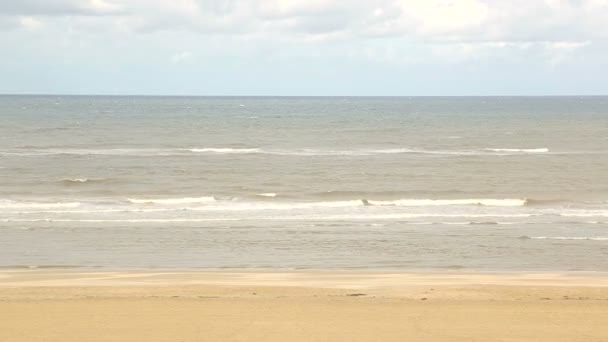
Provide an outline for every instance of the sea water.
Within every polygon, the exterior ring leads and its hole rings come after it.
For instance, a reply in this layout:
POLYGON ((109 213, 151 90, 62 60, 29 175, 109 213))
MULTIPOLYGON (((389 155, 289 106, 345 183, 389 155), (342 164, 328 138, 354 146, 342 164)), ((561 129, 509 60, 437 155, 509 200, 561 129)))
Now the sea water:
POLYGON ((479 270, 608 271, 608 97, 126 97, 78 96, 0 96, 0 267, 200 268, 417 270, 450 269, 479 270))

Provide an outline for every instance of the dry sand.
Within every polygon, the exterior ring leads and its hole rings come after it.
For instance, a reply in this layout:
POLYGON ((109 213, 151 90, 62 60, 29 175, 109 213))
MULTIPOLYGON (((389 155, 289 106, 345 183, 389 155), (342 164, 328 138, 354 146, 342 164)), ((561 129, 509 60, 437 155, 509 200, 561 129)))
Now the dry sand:
POLYGON ((59 270, 0 270, 0 341, 246 341, 553 341, 608 341, 608 274, 467 274, 457 273, 435 274, 328 273, 184 272, 74 272, 59 270))

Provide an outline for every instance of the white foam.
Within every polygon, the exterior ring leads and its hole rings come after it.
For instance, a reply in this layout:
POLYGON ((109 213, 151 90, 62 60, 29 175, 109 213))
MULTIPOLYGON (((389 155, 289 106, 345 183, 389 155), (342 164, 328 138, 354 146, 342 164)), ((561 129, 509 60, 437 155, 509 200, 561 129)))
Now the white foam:
POLYGON ((135 204, 156 204, 167 205, 180 204, 203 203, 208 203, 215 202, 215 197, 199 197, 195 198, 189 197, 184 198, 177 198, 155 199, 143 199, 129 198, 128 201, 135 204))
MULTIPOLYGON (((529 217, 529 215, 522 214, 508 215, 437 215, 415 214, 386 214, 354 215, 351 214, 347 215, 300 215, 278 216, 268 216, 254 217, 256 216, 236 217, 204 218, 168 218, 130 219, 53 219, 49 218, 35 219, 21 219, 17 218, 13 219, 9 218, 0 219, 0 222, 77 222, 103 223, 106 222, 112 223, 121 222, 136 223, 189 222, 224 221, 253 221, 258 220, 281 221, 314 220, 325 220, 330 221, 335 220, 339 221, 352 220, 387 220, 417 218, 432 218, 441 217, 445 218, 466 217, 529 217)), ((436 224, 453 224, 462 225, 469 224, 469 222, 411 222, 407 224, 431 225, 436 224)))
POLYGON ((188 151, 198 153, 208 153, 229 154, 241 154, 258 153, 262 153, 262 150, 258 148, 192 148, 190 149, 181 149, 188 151))
POLYGON ((555 237, 541 236, 537 236, 533 237, 530 237, 530 239, 552 240, 583 240, 602 241, 608 241, 608 237, 567 237, 559 236, 555 237))
POLYGON ((81 204, 78 202, 55 202, 51 203, 39 202, 19 202, 8 200, 0 200, 0 208, 14 209, 29 208, 35 208, 33 209, 40 208, 42 209, 47 208, 72 208, 77 207, 81 204))
POLYGON ((67 182, 82 183, 88 182, 90 180, 86 178, 64 178, 63 180, 67 182))
POLYGON ((28 222, 32 223, 37 222, 74 222, 97 223, 103 223, 107 222, 114 223, 120 222, 131 223, 152 223, 175 222, 197 222, 220 221, 242 221, 242 219, 236 218, 191 218, 183 219, 1 219, 0 222, 28 222))
POLYGON ((549 148, 540 148, 526 149, 506 148, 489 148, 484 150, 487 150, 485 151, 500 152, 513 152, 532 153, 544 153, 549 152, 549 148))
POLYGON ((304 148, 300 149, 272 149, 250 148, 191 148, 189 149, 180 149, 183 151, 187 151, 199 153, 235 154, 249 154, 253 153, 288 156, 367 156, 387 154, 409 154, 407 153, 417 154, 466 155, 479 154, 479 152, 469 151, 441 151, 425 150, 405 148, 375 149, 343 150, 335 150, 313 149, 304 148))
POLYGON ((267 197, 275 197, 278 195, 275 193, 259 193, 261 194, 256 194, 256 196, 267 197))
POLYGON ((48 209, 36 210, 14 211, 0 211, 0 214, 68 214, 81 214, 114 213, 161 213, 183 211, 193 210, 196 211, 196 208, 184 208, 180 207, 166 208, 128 208, 124 208, 110 209, 101 209, 79 210, 56 210, 48 209))
POLYGON ((422 154, 456 156, 486 156, 512 154, 537 153, 545 153, 550 151, 546 148, 521 149, 509 148, 492 148, 473 150, 431 150, 415 148, 362 149, 344 150, 333 150, 304 148, 296 149, 273 149, 251 148, 205 147, 199 148, 125 148, 103 149, 44 149, 0 151, 0 154, 7 155, 38 156, 62 154, 75 155, 100 155, 123 156, 158 156, 187 155, 188 153, 213 154, 261 154, 295 156, 368 156, 388 154, 422 154))
POLYGON ((494 206, 524 206, 526 203, 526 199, 462 199, 444 200, 422 199, 398 199, 400 200, 388 201, 368 201, 371 205, 388 206, 437 206, 460 205, 471 205, 494 206))
POLYGON ((270 203, 266 202, 230 202, 229 204, 218 202, 200 207, 196 207, 182 208, 186 210, 201 211, 246 211, 269 210, 287 210, 304 209, 327 208, 338 208, 361 207, 365 205, 362 200, 351 200, 349 201, 314 202, 287 202, 281 203, 274 202, 270 203))
POLYGON ((559 214, 560 216, 567 217, 608 217, 608 210, 581 210, 583 211, 571 212, 563 212, 559 214))
POLYGON ((145 148, 126 148, 104 149, 71 149, 41 149, 5 151, 0 152, 2 154, 10 155, 33 156, 60 155, 97 155, 120 156, 167 156, 176 154, 176 151, 171 149, 145 148))

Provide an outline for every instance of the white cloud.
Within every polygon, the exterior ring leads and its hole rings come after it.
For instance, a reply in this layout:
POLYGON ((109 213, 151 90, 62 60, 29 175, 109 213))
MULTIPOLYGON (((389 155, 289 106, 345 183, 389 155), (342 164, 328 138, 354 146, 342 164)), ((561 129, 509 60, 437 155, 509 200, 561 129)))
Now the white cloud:
POLYGON ((6 30, 6 36, 23 32, 32 45, 59 41, 64 48, 107 46, 127 47, 137 44, 152 50, 162 62, 196 64, 198 59, 208 60, 208 56, 228 56, 243 60, 272 60, 279 55, 286 60, 311 53, 321 59, 327 55, 340 56, 389 65, 399 65, 435 62, 447 64, 506 59, 526 63, 527 59, 542 60, 548 65, 557 66, 570 61, 608 39, 608 0, 338 0, 34 0, 0 1, 0 31, 6 30))
POLYGON ((583 42, 559 41, 555 42, 545 42, 546 52, 548 56, 549 66, 556 67, 561 64, 567 62, 571 58, 573 53, 577 50, 585 47, 591 44, 587 41, 583 42))
POLYGON ((171 63, 178 64, 186 61, 191 59, 193 56, 193 54, 189 51, 181 51, 183 52, 176 53, 172 55, 170 59, 171 63))
POLYGON ((121 3, 127 4, 130 1, 118 0, 4 0, 0 2, 0 16, 21 15, 27 16, 30 15, 56 16, 73 15, 108 15, 121 13, 123 10, 121 3))
POLYGON ((586 46, 590 44, 588 41, 581 42, 563 41, 559 41, 555 42, 548 42, 547 45, 552 49, 554 49, 564 51, 571 51, 586 46))
POLYGON ((391 0, 135 0, 22 0, 0 2, 0 17, 10 17, 63 16, 73 18, 80 16, 104 16, 106 30, 115 30, 148 33, 175 30, 188 31, 194 34, 215 34, 252 36, 312 41, 325 41, 329 39, 348 39, 357 40, 387 37, 401 37, 418 41, 439 42, 444 41, 461 42, 589 41, 608 38, 608 0, 391 0))
POLYGON ((403 15, 402 20, 414 20, 417 31, 423 34, 452 34, 459 31, 481 26, 488 18, 488 7, 483 1, 477 0, 401 0, 399 2, 403 15))
POLYGON ((33 17, 21 17, 19 21, 20 25, 26 29, 29 30, 35 30, 39 29, 44 26, 43 25, 42 21, 39 20, 33 17))

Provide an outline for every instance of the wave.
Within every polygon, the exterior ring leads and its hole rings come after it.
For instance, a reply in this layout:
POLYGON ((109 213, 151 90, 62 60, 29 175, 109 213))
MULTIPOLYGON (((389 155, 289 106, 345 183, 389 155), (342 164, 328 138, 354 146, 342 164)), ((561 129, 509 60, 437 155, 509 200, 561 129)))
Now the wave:
POLYGON ((526 149, 506 148, 489 148, 483 150, 494 152, 513 152, 532 153, 544 153, 549 152, 549 148, 538 148, 526 149))
POLYGON ((368 191, 346 190, 334 190, 319 192, 304 193, 305 196, 315 198, 330 199, 334 199, 338 200, 342 199, 363 198, 361 199, 370 198, 382 198, 386 200, 392 199, 409 198, 420 196, 442 197, 469 196, 466 191, 452 189, 442 190, 419 190, 413 189, 415 190, 389 191, 391 190, 381 191, 368 191))
POLYGON ((433 150, 417 148, 356 149, 346 150, 313 149, 309 148, 285 149, 266 149, 257 147, 243 148, 217 147, 202 147, 198 148, 121 148, 99 149, 23 149, 7 151, 0 151, 1 155, 28 156, 65 155, 99 155, 122 156, 184 156, 200 154, 228 155, 249 154, 261 154, 291 156, 364 156, 400 154, 423 154, 453 156, 493 156, 514 155, 532 153, 546 153, 550 150, 546 148, 518 149, 514 148, 491 148, 468 150, 433 150))
POLYGON ((86 184, 103 182, 107 179, 100 179, 80 178, 64 178, 64 179, 60 181, 66 185, 74 185, 83 184, 88 183, 86 184))
POLYGON ((159 204, 164 205, 181 204, 204 203, 210 203, 216 201, 214 197, 188 197, 184 198, 176 198, 154 199, 145 199, 129 198, 128 201, 135 204, 159 204))
POLYGON ((580 212, 562 212, 558 214, 559 216, 566 217, 608 217, 608 210, 584 210, 580 212))
POLYGON ((80 206, 81 202, 55 202, 51 203, 39 202, 19 202, 8 200, 0 200, 0 208, 13 209, 28 208, 37 209, 68 208, 74 208, 80 206))
POLYGON ((469 221, 459 222, 453 221, 455 222, 412 222, 408 224, 419 224, 442 225, 509 225, 520 224, 523 222, 514 222, 492 221, 469 221))
MULTIPOLYGON (((181 198, 159 199, 128 199, 129 202, 136 204, 158 204, 165 205, 201 203, 202 204, 211 204, 205 207, 191 208, 183 208, 191 210, 259 210, 284 209, 329 208, 359 207, 366 206, 389 207, 412 207, 435 206, 467 206, 512 207, 525 206, 526 199, 469 199, 443 200, 421 199, 403 199, 391 201, 380 201, 363 199, 334 201, 312 202, 270 202, 254 201, 250 202, 228 201, 217 201, 215 197, 200 197, 198 198, 181 198)), ((276 193, 264 193, 257 196, 270 197, 275 197, 276 193)))
POLYGON ((256 196, 267 197, 275 197, 278 195, 275 193, 259 193, 261 194, 256 194, 256 196))
MULTIPOLYGON (((273 210, 288 210, 326 208, 377 208, 385 211, 391 208, 425 208, 440 207, 467 208, 477 211, 476 207, 496 208, 501 207, 522 208, 532 205, 536 207, 540 204, 551 203, 551 201, 533 201, 526 199, 507 198, 503 199, 403 199, 391 200, 357 199, 317 201, 280 201, 275 199, 278 195, 274 193, 260 193, 255 195, 269 200, 261 200, 246 201, 235 198, 220 198, 211 196, 172 198, 132 198, 111 200, 89 199, 80 199, 80 201, 62 202, 43 202, 0 200, 0 208, 14 209, 19 208, 41 209, 68 208, 79 207, 83 202, 102 212, 108 212, 154 210, 163 211, 180 210, 203 211, 273 210), (125 205, 125 202, 134 205, 134 206, 125 205)), ((561 210, 551 207, 536 213, 546 215, 568 217, 583 217, 608 216, 608 210, 602 209, 571 209, 561 210)))
POLYGON ((188 151, 198 153, 208 153, 229 154, 239 154, 260 153, 264 152, 258 148, 192 148, 190 149, 179 149, 183 151, 188 151))
MULTIPOLYGON (((418 218, 453 218, 472 217, 476 218, 497 217, 503 217, 516 218, 529 217, 532 215, 522 214, 504 215, 480 214, 476 215, 422 214, 378 214, 356 215, 308 215, 304 216, 292 215, 287 216, 239 217, 179 218, 154 218, 132 219, 87 219, 39 218, 33 219, 11 218, 6 218, 0 219, 0 222, 10 223, 11 222, 88 222, 92 223, 115 222, 121 222, 134 223, 139 222, 143 223, 150 222, 186 222, 241 221, 254 221, 258 220, 267 221, 287 221, 310 220, 326 220, 324 221, 337 220, 341 221, 350 220, 388 220, 418 218)), ((424 224, 429 225, 442 224, 468 225, 472 222, 403 222, 406 224, 424 224)), ((508 223, 497 223, 500 224, 510 224, 508 223)))
POLYGON ((66 183, 84 183, 89 181, 89 179, 87 178, 70 178, 72 179, 67 178, 62 180, 62 181, 66 183))
POLYGON ((549 152, 548 148, 521 149, 510 149, 506 148, 502 149, 460 150, 434 150, 411 148, 364 149, 348 150, 338 150, 316 149, 305 148, 295 149, 274 149, 252 148, 230 148, 205 147, 201 148, 196 148, 180 149, 180 151, 186 151, 198 153, 227 154, 262 154, 292 156, 366 156, 390 154, 428 154, 437 155, 460 156, 489 155, 519 154, 524 153, 542 153, 549 152))
POLYGON ((114 149, 30 149, 10 151, 1 151, 0 154, 4 155, 19 156, 37 156, 60 155, 99 155, 122 156, 163 156, 172 155, 173 153, 171 149, 154 149, 156 148, 148 149, 126 148, 116 148, 114 149))
POLYGON ((169 219, 100 219, 54 219, 44 218, 42 219, 0 219, 0 222, 26 222, 30 223, 43 222, 66 222, 101 223, 107 222, 116 223, 149 223, 180 222, 202 222, 225 221, 242 221, 245 219, 237 218, 191 218, 175 219, 177 218, 169 219))
POLYGON ((461 205, 499 206, 522 206, 526 205, 527 201, 526 199, 464 199, 444 200, 422 199, 399 199, 401 200, 387 201, 377 201, 371 200, 367 201, 370 205, 387 206, 438 206, 461 205))
POLYGON ((555 237, 541 236, 534 236, 532 237, 520 237, 523 238, 535 239, 544 240, 582 240, 601 241, 608 241, 608 237, 567 237, 559 236, 555 237))
POLYGON ((394 154, 415 152, 413 151, 415 150, 399 148, 401 149, 381 149, 343 150, 332 150, 310 149, 272 149, 250 148, 192 148, 188 149, 182 149, 183 151, 187 151, 199 153, 228 154, 265 154, 272 155, 295 156, 362 156, 380 154, 394 154))

